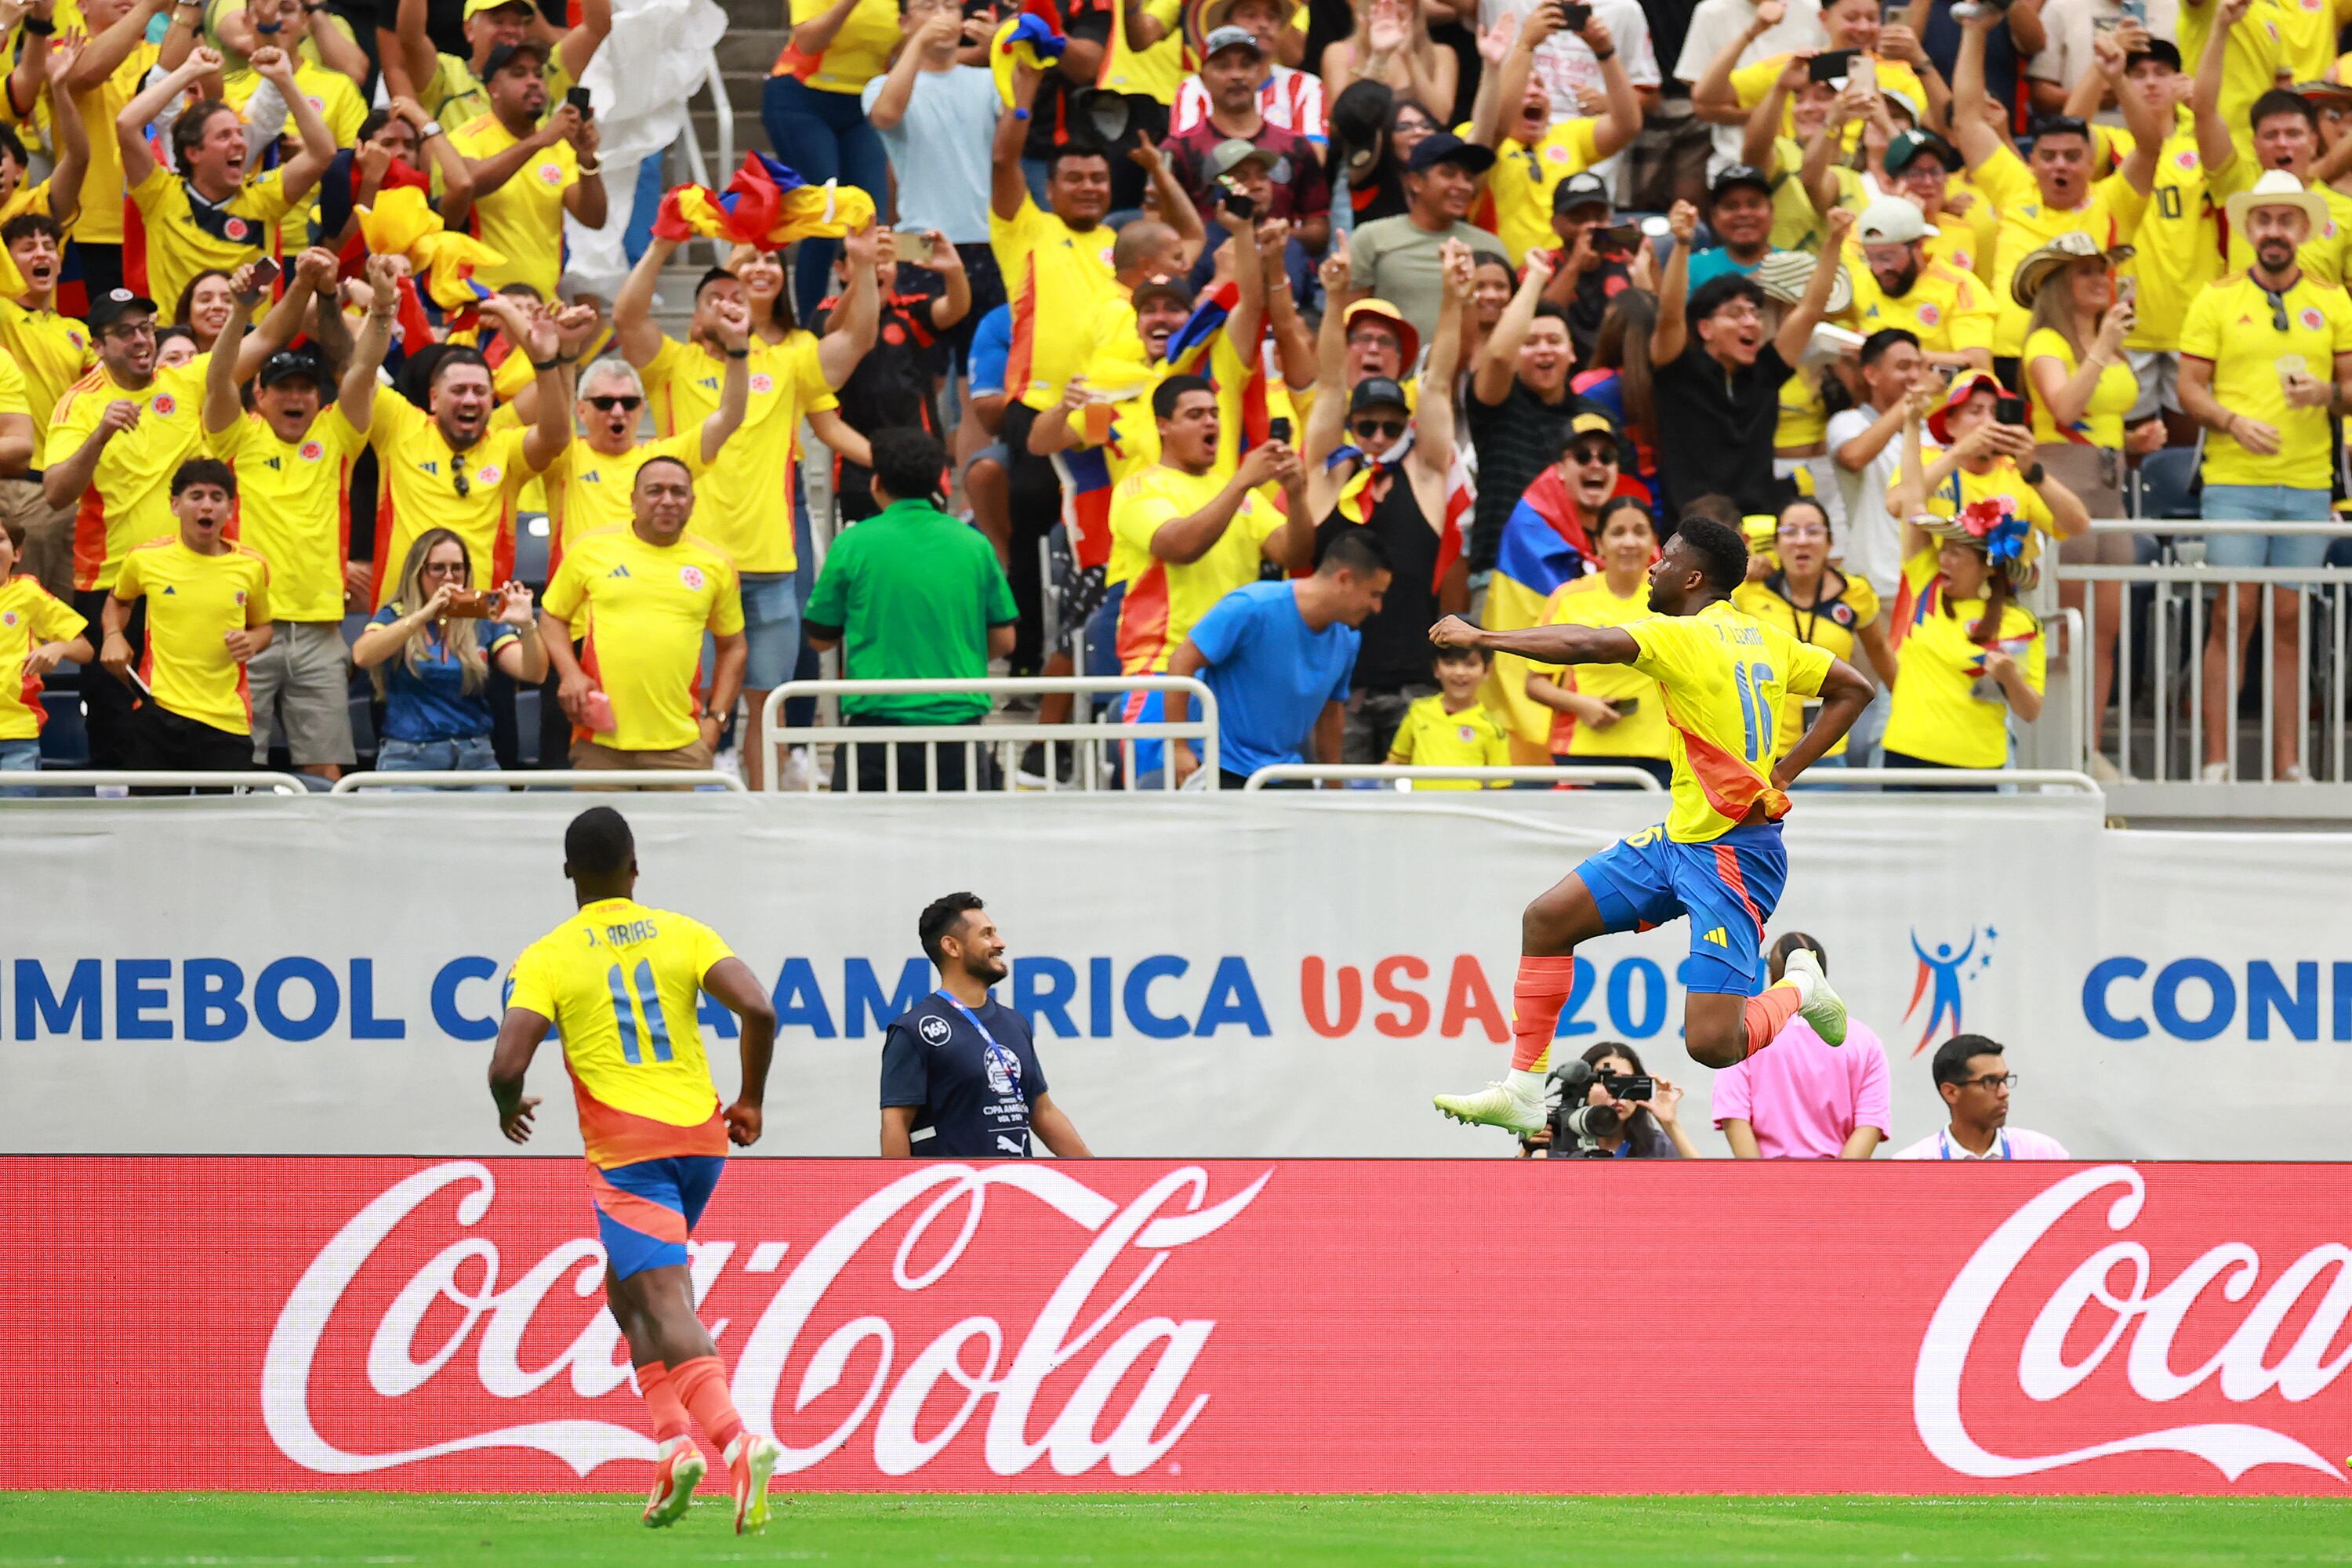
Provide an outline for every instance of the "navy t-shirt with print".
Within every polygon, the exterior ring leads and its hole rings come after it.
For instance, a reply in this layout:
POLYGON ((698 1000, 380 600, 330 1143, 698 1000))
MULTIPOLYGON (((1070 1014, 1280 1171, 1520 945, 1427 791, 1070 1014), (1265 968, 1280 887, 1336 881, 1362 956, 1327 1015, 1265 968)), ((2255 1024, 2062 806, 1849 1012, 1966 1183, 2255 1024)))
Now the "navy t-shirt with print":
POLYGON ((972 1013, 938 992, 889 1025, 883 1049, 880 1103, 884 1108, 916 1106, 912 1150, 917 1156, 950 1158, 1026 1157, 1032 1152, 1029 1136, 1031 1106, 1048 1089, 1026 1020, 992 998, 972 1013))

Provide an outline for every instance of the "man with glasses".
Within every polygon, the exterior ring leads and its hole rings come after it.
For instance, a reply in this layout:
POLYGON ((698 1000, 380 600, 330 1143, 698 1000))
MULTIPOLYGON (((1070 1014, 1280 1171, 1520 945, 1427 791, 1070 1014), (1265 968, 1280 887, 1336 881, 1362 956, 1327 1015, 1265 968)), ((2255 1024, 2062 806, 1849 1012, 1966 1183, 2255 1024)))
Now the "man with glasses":
POLYGON ((2008 1126, 2011 1090, 2019 1078, 2007 1070, 2001 1045, 1981 1035, 1953 1036, 1937 1048, 1932 1063, 1933 1079, 1951 1114, 1948 1126, 1894 1154, 1896 1160, 2065 1160, 2071 1156, 2050 1136, 2008 1126))
POLYGON ((1855 277, 1853 305, 1857 327, 1865 336, 1896 328, 1915 338, 1928 364, 1942 368, 1991 370, 1995 308, 1988 291, 1972 273, 1932 258, 1928 247, 1942 233, 1906 195, 1882 196, 1862 210, 1853 233, 1865 264, 1855 277))
POLYGON ((511 574, 516 497, 529 479, 547 468, 572 442, 572 434, 562 372, 595 331, 596 312, 585 305, 534 317, 524 301, 496 294, 482 302, 481 313, 503 328, 536 372, 537 419, 527 430, 517 424, 493 429, 494 397, 491 369, 478 350, 446 346, 425 370, 425 410, 402 397, 378 396, 374 374, 385 341, 372 334, 376 352, 354 356, 365 375, 344 374, 341 409, 355 429, 367 435, 380 462, 382 496, 377 524, 375 607, 380 608, 396 588, 397 570, 417 538, 434 527, 447 527, 467 542, 476 584, 503 584, 511 574))
MULTIPOLYGON (((158 371, 154 301, 117 287, 93 299, 86 318, 100 363, 58 399, 44 449, 43 499, 54 509, 78 509, 74 539, 75 609, 97 626, 125 557, 138 545, 177 531, 168 488, 184 461, 198 454, 205 439, 201 416, 206 360, 158 371)), ((84 687, 92 766, 114 770, 131 765, 134 748, 131 694, 117 681, 89 681, 84 687)), ((144 637, 144 605, 135 603, 123 632, 134 647, 144 637)))

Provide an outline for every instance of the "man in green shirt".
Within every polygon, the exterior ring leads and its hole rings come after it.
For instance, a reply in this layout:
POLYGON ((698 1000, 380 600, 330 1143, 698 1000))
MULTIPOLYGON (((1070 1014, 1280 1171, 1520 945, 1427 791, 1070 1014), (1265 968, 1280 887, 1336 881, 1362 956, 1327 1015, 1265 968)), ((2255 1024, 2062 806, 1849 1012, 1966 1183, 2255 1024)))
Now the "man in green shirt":
MULTIPOLYGON (((893 428, 873 437, 871 495, 879 512, 839 535, 827 554, 803 617, 808 640, 818 651, 843 647, 845 678, 854 679, 983 679, 990 659, 1011 653, 1018 615, 1008 582, 985 535, 940 510, 934 500, 947 461, 942 445, 919 428, 893 428)), ((837 746, 834 790, 846 790, 847 755, 856 751, 856 789, 862 793, 887 790, 888 759, 895 751, 898 790, 989 788, 993 772, 982 753, 980 780, 967 781, 962 743, 837 746), (936 784, 928 772, 926 750, 936 750, 936 784)), ((978 724, 989 710, 990 700, 980 693, 849 696, 841 702, 845 721, 858 726, 909 727, 978 724)))

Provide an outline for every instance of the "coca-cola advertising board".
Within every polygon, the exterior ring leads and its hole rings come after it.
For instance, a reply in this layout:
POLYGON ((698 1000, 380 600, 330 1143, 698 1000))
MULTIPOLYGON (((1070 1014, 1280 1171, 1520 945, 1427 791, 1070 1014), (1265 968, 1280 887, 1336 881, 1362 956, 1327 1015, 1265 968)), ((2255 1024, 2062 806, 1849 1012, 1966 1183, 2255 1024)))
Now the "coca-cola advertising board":
MULTIPOLYGON (((741 1413, 783 1443, 782 1484, 797 1489, 2344 1494, 2351 1426, 2352 1167, 2278 1165, 1769 1165, 1487 1162, 927 1163, 736 1161, 700 1225, 692 1276, 741 1413)), ((567 1159, 28 1158, 1 1159, 0 1488, 641 1490, 653 1450, 612 1320, 580 1167, 567 1159)))

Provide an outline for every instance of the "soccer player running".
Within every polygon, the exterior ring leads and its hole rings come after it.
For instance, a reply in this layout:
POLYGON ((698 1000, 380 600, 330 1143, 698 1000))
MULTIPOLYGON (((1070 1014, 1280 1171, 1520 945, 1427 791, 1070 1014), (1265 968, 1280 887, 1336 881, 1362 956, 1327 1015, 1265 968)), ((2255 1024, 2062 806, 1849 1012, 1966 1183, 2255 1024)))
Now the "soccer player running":
POLYGON ((1492 633, 1449 616, 1431 630, 1433 643, 1517 654, 1541 665, 1626 664, 1661 682, 1673 738, 1672 808, 1667 823, 1638 833, 1593 856, 1526 908, 1516 992, 1512 1072, 1475 1095, 1434 1097, 1438 1110, 1460 1121, 1531 1133, 1545 1124, 1544 1085, 1550 1043, 1571 988, 1578 942, 1687 918, 1691 953, 1683 965, 1687 1051, 1704 1066, 1725 1068, 1759 1050, 1799 1014, 1832 1046, 1843 1041, 1847 1012, 1809 952, 1790 954, 1783 979, 1766 989, 1762 935, 1786 879, 1780 820, 1790 808, 1786 787, 1843 735, 1873 697, 1872 684, 1851 666, 1734 608, 1730 596, 1747 577, 1747 547, 1736 530, 1704 519, 1685 518, 1650 572, 1650 617, 1622 626, 1549 626, 1492 633), (1773 724, 1790 695, 1822 698, 1820 714, 1776 765, 1773 724))
POLYGON ((707 925, 634 900, 638 868, 632 833, 619 812, 602 805, 577 816, 565 832, 565 875, 574 885, 580 910, 518 958, 488 1077, 504 1135, 519 1144, 529 1139, 539 1098, 523 1094, 527 1068, 551 1026, 559 1032, 577 1104, 601 1240, 608 1259, 606 1300, 625 1338, 658 1443, 656 1475, 643 1520, 656 1529, 682 1518, 707 1465, 689 1430, 689 1412, 721 1452, 732 1476, 737 1533, 758 1531, 769 1521, 768 1484, 782 1451, 772 1437, 749 1432, 736 1412, 712 1339, 698 1320, 685 1244, 718 1182, 730 1141, 746 1147, 759 1139, 776 1019, 769 996, 751 970, 707 925), (720 1110, 698 1028, 698 994, 706 992, 740 1019, 741 1084, 737 1100, 720 1110))

